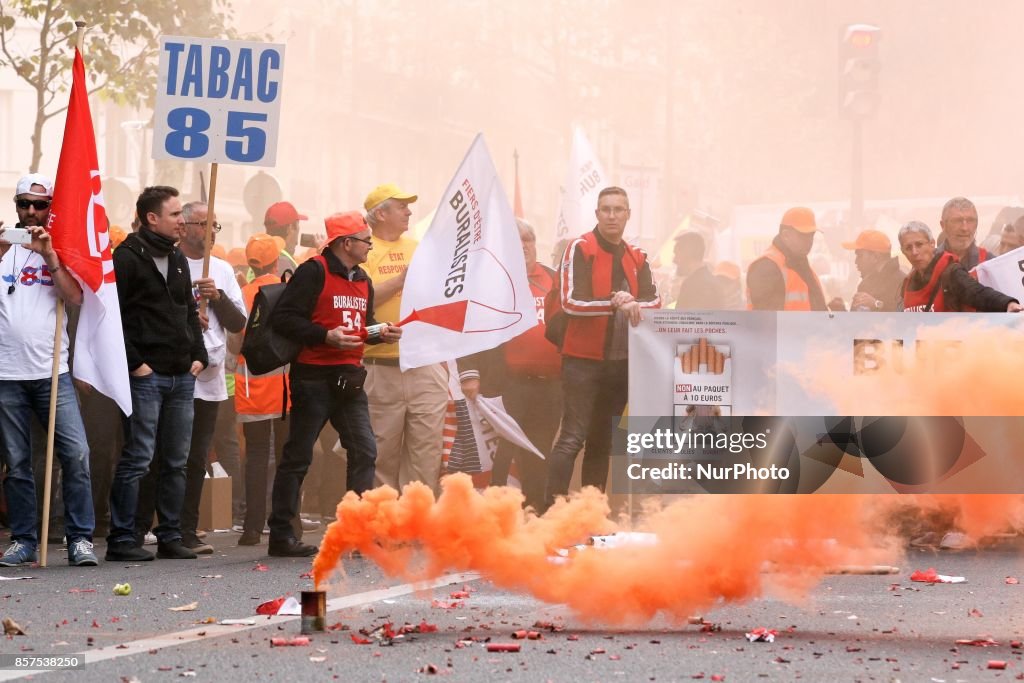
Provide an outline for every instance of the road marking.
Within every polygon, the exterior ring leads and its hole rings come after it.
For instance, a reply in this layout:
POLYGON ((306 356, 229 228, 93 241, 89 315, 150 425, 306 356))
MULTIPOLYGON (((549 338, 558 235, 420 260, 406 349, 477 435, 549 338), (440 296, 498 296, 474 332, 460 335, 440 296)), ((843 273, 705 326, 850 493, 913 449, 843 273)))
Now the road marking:
MULTIPOLYGON (((204 624, 185 630, 149 638, 72 653, 84 656, 86 665, 94 663, 182 645, 202 640, 237 634, 247 631, 299 620, 300 616, 280 616, 264 617, 260 615, 250 615, 243 618, 257 618, 256 625, 238 625, 204 624)), ((480 575, 474 571, 444 575, 433 580, 414 584, 406 584, 333 598, 327 601, 327 611, 332 612, 373 603, 447 585, 480 580, 480 575)), ((51 671, 51 668, 38 670, 0 671, 0 681, 6 681, 51 671)))

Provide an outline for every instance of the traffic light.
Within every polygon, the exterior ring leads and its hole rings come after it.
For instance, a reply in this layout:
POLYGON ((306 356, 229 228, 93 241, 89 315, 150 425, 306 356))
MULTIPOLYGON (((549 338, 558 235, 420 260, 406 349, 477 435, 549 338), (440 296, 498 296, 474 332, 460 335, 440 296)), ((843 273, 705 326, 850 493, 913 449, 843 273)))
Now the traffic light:
POLYGON ((879 75, 880 71, 879 46, 881 39, 881 31, 879 27, 867 24, 849 24, 842 28, 840 36, 839 53, 839 106, 841 115, 846 118, 857 119, 870 118, 877 109, 880 97, 879 88, 879 75))

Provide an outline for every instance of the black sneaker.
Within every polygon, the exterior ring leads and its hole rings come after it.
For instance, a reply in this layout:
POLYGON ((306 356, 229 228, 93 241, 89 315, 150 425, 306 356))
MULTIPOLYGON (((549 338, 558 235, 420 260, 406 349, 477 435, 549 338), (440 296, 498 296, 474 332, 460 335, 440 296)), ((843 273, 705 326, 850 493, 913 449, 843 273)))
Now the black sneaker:
POLYGON ((145 550, 140 546, 130 541, 120 542, 108 543, 105 558, 106 561, 125 561, 130 562, 151 561, 155 558, 153 554, 145 550))
POLYGON ((156 556, 161 559, 197 559, 197 554, 188 548, 179 540, 174 540, 165 542, 158 542, 158 548, 156 556))
POLYGON ((269 543, 268 554, 275 557, 310 557, 315 556, 318 552, 318 547, 313 545, 305 544, 294 538, 289 538, 282 541, 271 540, 269 543))

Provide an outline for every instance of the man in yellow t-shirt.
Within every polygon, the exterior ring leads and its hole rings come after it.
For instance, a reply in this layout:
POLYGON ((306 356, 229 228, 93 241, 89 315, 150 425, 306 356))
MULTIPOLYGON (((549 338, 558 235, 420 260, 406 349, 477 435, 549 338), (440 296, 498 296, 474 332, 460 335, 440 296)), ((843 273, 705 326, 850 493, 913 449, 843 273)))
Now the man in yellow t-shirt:
MULTIPOLYGON (((399 365, 400 343, 367 346, 363 361, 368 371, 365 387, 369 402, 371 422, 377 441, 376 483, 399 488, 412 481, 421 481, 436 490, 440 474, 443 422, 448 396, 448 380, 445 366, 436 364, 401 372, 399 365)), ((367 220, 372 232, 372 248, 363 267, 369 275, 374 287, 374 301, 377 320, 395 323, 400 320, 401 296, 408 266, 418 243, 404 234, 408 231, 411 212, 409 205, 418 200, 416 195, 404 192, 393 184, 383 184, 371 191, 364 202, 367 220)))

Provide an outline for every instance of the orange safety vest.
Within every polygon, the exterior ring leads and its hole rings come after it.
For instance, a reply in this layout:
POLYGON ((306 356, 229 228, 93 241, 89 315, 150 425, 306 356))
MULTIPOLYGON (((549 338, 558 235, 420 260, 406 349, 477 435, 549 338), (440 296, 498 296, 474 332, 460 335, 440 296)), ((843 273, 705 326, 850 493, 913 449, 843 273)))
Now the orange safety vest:
MULTIPOLYGON (((760 258, 766 258, 776 264, 785 279, 785 303, 782 311, 812 311, 811 304, 809 286, 797 272, 786 265, 786 258, 782 251, 772 244, 760 258)), ((753 310, 753 306, 748 285, 747 292, 747 310, 753 310)), ((820 290, 825 293, 816 274, 812 269, 812 274, 820 290)))
MULTIPOLYGON (((287 373, 290 367, 286 365, 261 375, 253 375, 248 372, 244 356, 239 353, 235 375, 235 409, 242 422, 264 419, 278 418, 289 409, 287 373)), ((280 277, 275 274, 266 274, 257 278, 241 289, 247 310, 251 310, 256 295, 261 286, 280 282, 280 277)))

